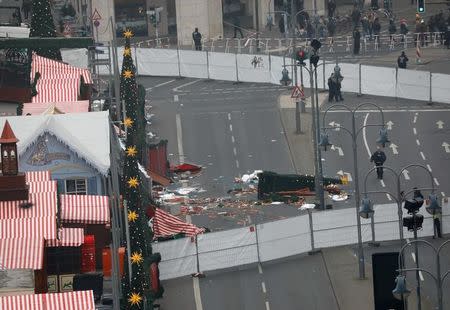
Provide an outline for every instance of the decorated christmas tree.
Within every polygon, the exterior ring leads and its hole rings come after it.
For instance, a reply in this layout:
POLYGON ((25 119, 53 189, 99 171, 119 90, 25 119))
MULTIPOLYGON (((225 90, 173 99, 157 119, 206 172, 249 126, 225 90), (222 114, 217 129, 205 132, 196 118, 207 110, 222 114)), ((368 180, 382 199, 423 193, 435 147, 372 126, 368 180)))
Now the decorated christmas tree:
MULTIPOLYGON (((32 11, 30 31, 30 37, 56 37, 56 32, 52 14, 51 13, 50 5, 49 0, 32 0, 32 11)), ((61 60, 61 54, 59 49, 53 48, 34 48, 33 50, 39 55, 48 58, 56 60, 61 60)))
POLYGON ((123 309, 152 309, 153 301, 161 296, 163 291, 159 284, 159 271, 157 265, 161 259, 159 253, 152 254, 151 244, 152 232, 147 222, 145 208, 148 204, 149 198, 140 185, 140 178, 137 159, 139 150, 136 146, 137 136, 137 117, 136 112, 138 104, 138 98, 134 64, 131 56, 130 39, 133 34, 128 29, 124 34, 126 41, 123 57, 123 62, 121 76, 121 98, 125 103, 126 117, 123 122, 127 132, 125 147, 125 160, 123 178, 124 202, 128 209, 129 241, 130 252, 127 258, 131 264, 131 270, 126 269, 123 285, 124 298, 123 309))

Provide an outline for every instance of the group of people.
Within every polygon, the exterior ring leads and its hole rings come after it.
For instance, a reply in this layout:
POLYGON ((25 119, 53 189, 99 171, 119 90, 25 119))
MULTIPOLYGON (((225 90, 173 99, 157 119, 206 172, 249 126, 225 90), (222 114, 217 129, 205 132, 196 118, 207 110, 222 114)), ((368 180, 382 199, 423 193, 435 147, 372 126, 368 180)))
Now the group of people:
POLYGON ((336 100, 336 102, 344 100, 342 96, 341 89, 341 84, 344 78, 340 72, 340 68, 337 64, 334 69, 334 71, 331 75, 328 80, 328 92, 329 90, 328 102, 333 102, 331 101, 336 100))

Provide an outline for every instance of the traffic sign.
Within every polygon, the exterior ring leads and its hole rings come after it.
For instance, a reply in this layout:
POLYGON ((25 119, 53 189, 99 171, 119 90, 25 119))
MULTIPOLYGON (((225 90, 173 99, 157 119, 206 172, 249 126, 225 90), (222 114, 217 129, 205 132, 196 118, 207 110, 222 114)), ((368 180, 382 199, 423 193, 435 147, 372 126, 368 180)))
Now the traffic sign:
POLYGON ((100 14, 99 13, 97 9, 95 9, 92 15, 91 19, 95 21, 97 20, 101 20, 102 19, 100 14))
POLYGON ((291 98, 295 98, 296 99, 300 98, 303 99, 304 97, 304 93, 303 88, 300 88, 297 84, 293 89, 291 94, 291 98))

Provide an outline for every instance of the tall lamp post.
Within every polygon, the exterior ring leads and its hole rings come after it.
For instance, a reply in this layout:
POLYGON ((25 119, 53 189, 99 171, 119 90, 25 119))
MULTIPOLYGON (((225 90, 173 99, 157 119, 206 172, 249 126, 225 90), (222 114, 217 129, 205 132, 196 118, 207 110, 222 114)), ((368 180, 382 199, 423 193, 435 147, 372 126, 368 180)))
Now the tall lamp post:
POLYGON ((414 240, 409 242, 402 247, 400 251, 398 260, 399 268, 398 270, 399 274, 396 278, 396 286, 392 292, 395 297, 401 300, 409 296, 410 292, 406 285, 406 281, 405 274, 410 271, 414 271, 417 273, 420 271, 424 272, 430 275, 434 280, 436 285, 436 289, 438 305, 437 310, 444 310, 443 305, 443 285, 444 281, 450 273, 450 270, 448 270, 442 275, 441 269, 440 254, 442 249, 448 244, 450 244, 450 240, 448 240, 443 243, 436 249, 432 244, 425 240, 414 240), (415 268, 404 268, 403 261, 403 252, 405 248, 413 244, 417 247, 418 243, 424 244, 432 248, 436 257, 436 273, 434 274, 430 271, 426 269, 417 267, 415 268))
MULTIPOLYGON (((366 218, 371 217, 372 242, 375 243, 375 233, 372 203, 368 197, 368 194, 377 193, 385 193, 392 197, 397 202, 398 212, 399 235, 402 246, 404 242, 403 227, 404 225, 414 232, 414 240, 417 240, 417 230, 420 229, 423 221, 423 216, 417 213, 419 209, 423 204, 423 200, 406 200, 407 196, 417 190, 431 190, 431 193, 429 197, 430 205, 426 210, 432 214, 438 212, 440 208, 437 202, 433 180, 433 175, 425 166, 418 164, 410 164, 401 169, 398 173, 390 167, 383 166, 383 168, 393 173, 396 178, 396 196, 389 191, 367 191, 367 179, 369 174, 376 169, 376 167, 369 170, 365 177, 364 184, 364 197, 360 211, 361 217, 366 218), (420 168, 426 171, 430 177, 431 188, 415 188, 406 192, 401 191, 401 176, 403 172, 412 167, 420 168), (405 201, 405 207, 412 216, 403 219, 402 204, 405 201)), ((416 272, 417 288, 416 286, 417 294, 418 309, 421 310, 421 301, 420 278, 419 271, 416 272)), ((417 244, 415 244, 416 267, 419 268, 419 257, 417 244)))
MULTIPOLYGON (((346 110, 351 114, 352 120, 352 125, 351 130, 341 126, 338 128, 342 129, 350 135, 352 141, 354 172, 355 194, 355 205, 357 222, 358 244, 359 275, 360 280, 365 278, 365 269, 364 256, 362 244, 361 225, 359 210, 360 195, 358 173, 357 138, 362 129, 369 127, 381 127, 383 131, 385 128, 384 115, 382 109, 376 104, 368 102, 360 103, 356 108, 352 109, 342 104, 336 104, 329 107, 324 111, 322 124, 326 124, 325 120, 328 112, 334 108, 342 108, 346 110), (363 107, 368 105, 373 106, 378 109, 381 115, 381 122, 376 124, 366 124, 357 129, 355 115, 358 110, 363 107)), ((324 127, 320 128, 324 131, 321 135, 319 146, 324 148, 325 152, 330 145, 326 129, 335 130, 335 127, 324 127)), ((380 130, 380 138, 376 141, 384 145, 384 144, 388 142, 387 135, 382 135, 380 130)))

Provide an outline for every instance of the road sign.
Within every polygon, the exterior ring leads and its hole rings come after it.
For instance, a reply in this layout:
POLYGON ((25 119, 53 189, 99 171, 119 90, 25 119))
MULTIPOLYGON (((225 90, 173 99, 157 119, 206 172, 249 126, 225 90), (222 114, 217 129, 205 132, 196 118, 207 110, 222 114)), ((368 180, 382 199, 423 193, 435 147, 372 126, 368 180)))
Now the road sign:
POLYGON ((100 14, 99 13, 97 9, 95 9, 92 15, 91 19, 95 21, 97 20, 101 20, 102 19, 100 14))
POLYGON ((303 100, 304 96, 304 92, 303 89, 301 89, 297 84, 293 89, 291 94, 291 98, 296 98, 294 99, 302 98, 303 100))

